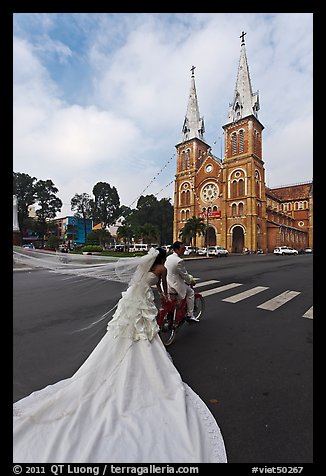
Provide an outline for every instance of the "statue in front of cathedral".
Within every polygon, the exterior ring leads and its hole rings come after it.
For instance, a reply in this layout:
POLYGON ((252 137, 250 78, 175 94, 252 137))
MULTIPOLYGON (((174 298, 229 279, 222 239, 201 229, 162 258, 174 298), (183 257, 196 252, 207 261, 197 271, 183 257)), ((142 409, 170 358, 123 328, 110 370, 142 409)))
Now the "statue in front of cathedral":
POLYGON ((13 231, 19 231, 18 214, 18 203, 17 196, 15 195, 13 195, 13 231))

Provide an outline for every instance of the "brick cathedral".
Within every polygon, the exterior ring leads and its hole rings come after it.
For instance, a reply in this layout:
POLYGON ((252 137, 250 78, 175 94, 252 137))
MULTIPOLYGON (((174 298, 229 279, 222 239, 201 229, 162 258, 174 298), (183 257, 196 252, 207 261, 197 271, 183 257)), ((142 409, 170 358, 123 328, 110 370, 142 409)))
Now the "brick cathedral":
POLYGON ((227 123, 223 126, 224 134, 224 156, 223 160, 213 155, 211 147, 204 139, 204 119, 200 117, 195 82, 195 67, 191 67, 191 84, 187 110, 182 130, 182 141, 176 145, 177 153, 177 169, 175 177, 173 241, 180 239, 180 232, 189 218, 201 216, 208 227, 205 236, 196 236, 196 246, 221 245, 233 253, 241 253, 245 247, 254 252, 260 249, 266 252, 272 252, 275 246, 287 245, 299 249, 313 246, 313 182, 308 182, 276 188, 268 188, 265 183, 265 172, 262 154, 263 126, 258 117, 259 105, 259 94, 252 91, 243 32, 241 36, 240 58, 234 96, 229 108, 227 123))

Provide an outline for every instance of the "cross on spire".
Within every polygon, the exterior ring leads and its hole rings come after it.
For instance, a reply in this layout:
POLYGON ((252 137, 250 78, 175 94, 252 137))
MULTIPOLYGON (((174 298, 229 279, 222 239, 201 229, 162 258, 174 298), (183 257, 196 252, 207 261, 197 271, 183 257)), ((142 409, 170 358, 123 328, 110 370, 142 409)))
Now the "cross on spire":
POLYGON ((194 77, 194 71, 196 67, 194 66, 192 66, 192 68, 190 70, 192 74, 192 77, 194 77))
POLYGON ((242 41, 241 42, 241 46, 244 45, 245 45, 244 37, 247 33, 243 31, 242 30, 242 35, 241 33, 240 37, 242 41))

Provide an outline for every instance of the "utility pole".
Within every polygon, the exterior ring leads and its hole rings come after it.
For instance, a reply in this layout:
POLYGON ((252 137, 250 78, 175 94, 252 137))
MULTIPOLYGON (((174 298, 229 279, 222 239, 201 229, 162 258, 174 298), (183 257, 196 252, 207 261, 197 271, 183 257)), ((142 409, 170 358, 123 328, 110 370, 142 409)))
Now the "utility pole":
POLYGON ((207 214, 206 227, 206 256, 209 257, 208 248, 209 229, 209 209, 207 206, 206 216, 207 214))
POLYGON ((206 210, 207 215, 206 224, 206 252, 207 250, 206 256, 209 257, 208 249, 209 243, 209 212, 210 214, 212 204, 214 200, 211 200, 210 204, 211 205, 207 207, 207 212, 206 210))

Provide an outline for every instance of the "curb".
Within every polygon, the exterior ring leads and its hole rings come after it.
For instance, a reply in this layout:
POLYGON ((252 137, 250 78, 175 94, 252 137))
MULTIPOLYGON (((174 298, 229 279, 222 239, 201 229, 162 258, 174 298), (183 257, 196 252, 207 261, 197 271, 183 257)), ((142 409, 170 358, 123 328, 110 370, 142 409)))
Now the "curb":
POLYGON ((13 272, 18 271, 30 271, 36 268, 25 267, 27 268, 13 268, 13 272))

